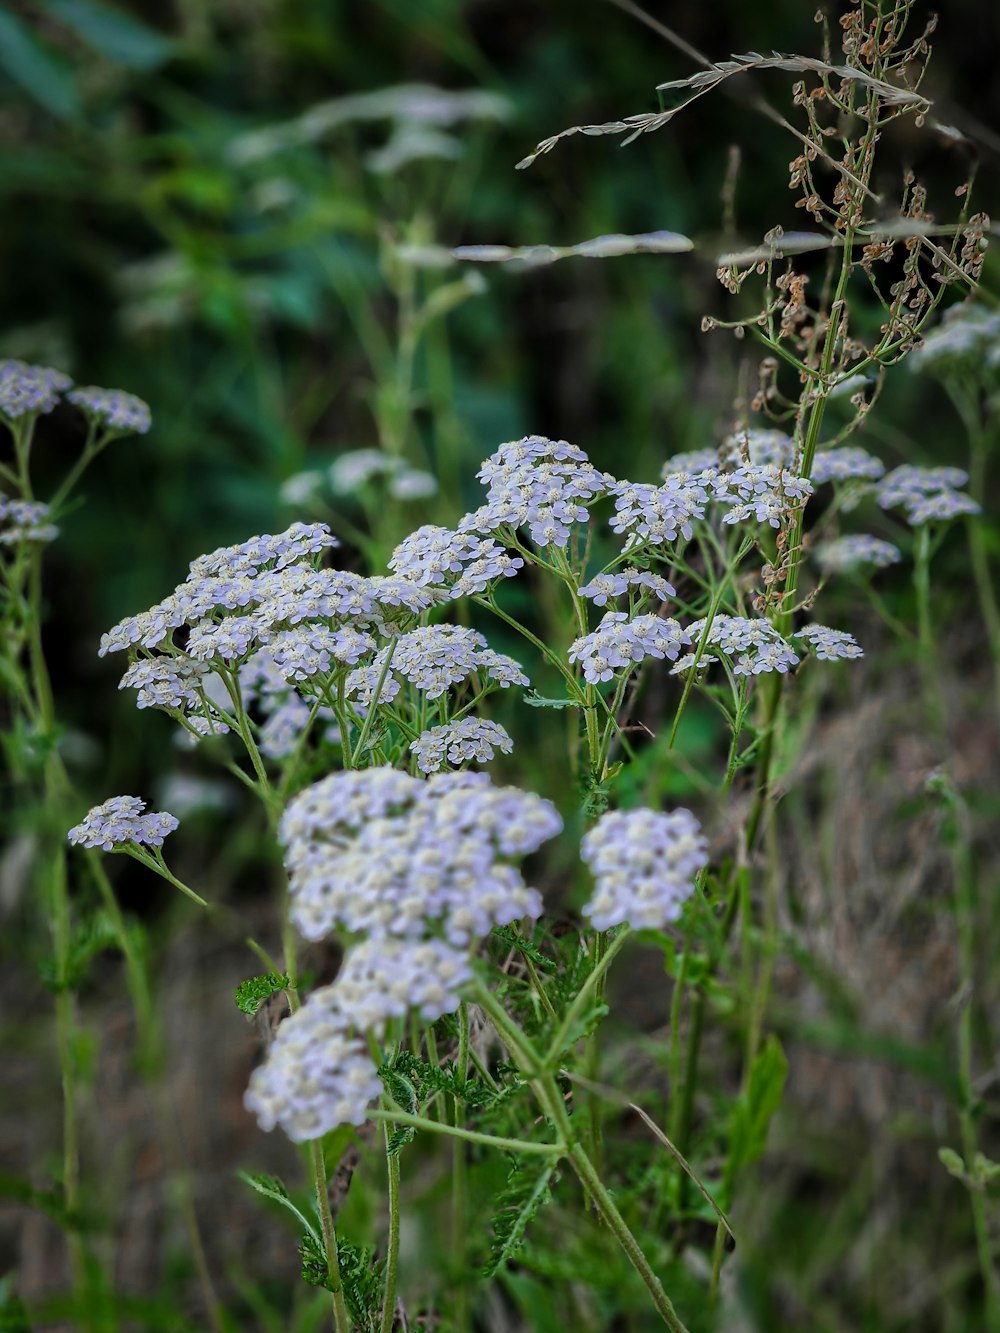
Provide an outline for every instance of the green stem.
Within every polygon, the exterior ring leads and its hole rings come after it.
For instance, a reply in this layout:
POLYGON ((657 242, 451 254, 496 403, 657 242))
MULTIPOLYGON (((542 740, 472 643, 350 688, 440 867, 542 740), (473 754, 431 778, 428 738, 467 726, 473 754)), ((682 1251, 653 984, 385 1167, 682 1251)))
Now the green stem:
POLYGON ((368 1112, 368 1118, 378 1122, 403 1125, 456 1138, 469 1142, 523 1154, 543 1156, 560 1156, 565 1150, 562 1144, 538 1143, 521 1139, 485 1134, 447 1123, 429 1119, 394 1108, 390 1110, 373 1109, 368 1112))
POLYGON ((626 926, 610 942, 569 1007, 542 1063, 542 1069, 552 1069, 557 1067, 575 1023, 589 1003, 608 969, 630 936, 630 931, 626 926))
POLYGON ((380 1333, 392 1333, 396 1302, 400 1232, 400 1168, 398 1152, 389 1152, 390 1134, 390 1121, 384 1123, 384 1139, 386 1148, 389 1225, 385 1265, 385 1281, 380 1333))
POLYGON ((330 1290, 335 1333, 351 1333, 352 1326, 346 1307, 340 1270, 337 1239, 330 1204, 325 1162, 321 1139, 313 1139, 309 1146, 314 1186, 327 1261, 327 1271, 330 1290))
MULTIPOLYGON (((453 1147, 452 1201, 452 1261, 456 1279, 454 1316, 456 1333, 467 1333, 470 1323, 470 1295, 464 1260, 466 1247, 466 1151, 462 1140, 456 1137, 453 1147)), ((459 1044, 456 1076, 463 1084, 468 1077, 469 1017, 467 1004, 462 1002, 459 1011, 459 1044)), ((453 1128, 462 1129, 462 1105, 458 1097, 452 1097, 453 1128)))

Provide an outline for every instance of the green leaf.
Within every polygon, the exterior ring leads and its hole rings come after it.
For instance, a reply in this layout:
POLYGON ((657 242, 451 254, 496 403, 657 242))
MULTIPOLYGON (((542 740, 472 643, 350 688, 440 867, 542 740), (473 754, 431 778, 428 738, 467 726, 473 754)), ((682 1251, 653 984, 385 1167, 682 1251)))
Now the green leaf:
POLYGON ((730 1146, 729 1171, 733 1178, 741 1168, 759 1159, 765 1150, 770 1123, 780 1104, 788 1070, 788 1064, 782 1047, 777 1038, 771 1034, 758 1054, 751 1069, 747 1087, 739 1100, 735 1109, 730 1146))
POLYGON ((522 701, 531 707, 561 709, 574 707, 579 709, 580 705, 579 700, 567 698, 545 698, 533 690, 522 695, 522 701))
POLYGON ((964 1160, 956 1151, 948 1147, 941 1147, 938 1153, 939 1159, 950 1175, 964 1182, 967 1180, 964 1160))
POLYGON ((264 1002, 289 985, 289 979, 287 975, 271 972, 252 977, 240 983, 235 989, 234 996, 237 1007, 244 1013, 250 1016, 255 1016, 264 1002))
POLYGON ((279 1204, 295 1216, 305 1229, 307 1236, 311 1237, 322 1247, 320 1234, 314 1223, 307 1218, 291 1200, 283 1183, 279 1178, 262 1173, 252 1174, 239 1170, 237 1174, 241 1180, 257 1193, 279 1204))
POLYGON ((153 70, 168 61, 176 51, 176 43, 123 11, 95 0, 46 0, 45 8, 49 14, 74 32, 78 38, 112 63, 134 70, 153 70))
POLYGON ((58 60, 41 45, 28 25, 7 10, 0 8, 0 68, 35 101, 53 115, 62 119, 76 119, 80 113, 79 97, 73 73, 63 61, 58 60))
POLYGON ((551 1198, 549 1183, 555 1171, 554 1164, 546 1164, 536 1177, 518 1162, 510 1173, 506 1187, 497 1202, 497 1210, 492 1218, 493 1236, 490 1259, 484 1270, 484 1276, 492 1277, 505 1265, 521 1246, 528 1226, 542 1208, 551 1198))

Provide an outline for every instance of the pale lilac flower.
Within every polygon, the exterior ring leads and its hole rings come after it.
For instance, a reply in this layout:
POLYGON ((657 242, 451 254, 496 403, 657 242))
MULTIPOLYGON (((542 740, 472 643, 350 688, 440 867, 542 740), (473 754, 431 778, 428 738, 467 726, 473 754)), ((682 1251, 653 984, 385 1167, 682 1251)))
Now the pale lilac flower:
POLYGON ((963 363, 983 361, 994 367, 1000 366, 1000 313, 989 310, 982 306, 966 302, 950 308, 939 326, 926 336, 912 352, 908 362, 912 371, 919 373, 926 371, 940 375, 963 363))
POLYGON ((566 546, 574 524, 587 522, 588 516, 587 503, 607 493, 613 479, 595 469, 583 451, 563 441, 554 441, 538 436, 529 436, 517 441, 505 443, 485 462, 477 476, 487 488, 486 504, 461 521, 460 531, 476 531, 487 535, 505 527, 527 527, 533 542, 538 546, 566 546))
POLYGON ((870 480, 877 480, 883 476, 886 469, 881 460, 859 447, 848 446, 818 451, 814 458, 812 473, 813 484, 822 484, 829 481, 838 481, 862 478, 870 480))
POLYGON ((348 674, 345 684, 347 697, 352 703, 356 712, 363 716, 372 704, 381 679, 381 687, 378 694, 378 704, 387 704, 393 701, 401 689, 400 683, 390 671, 383 673, 384 656, 381 663, 357 667, 348 674))
MULTIPOLYGON (((706 647, 712 647, 731 660, 734 674, 738 676, 753 676, 774 672, 784 674, 799 662, 798 656, 767 619, 750 619, 718 614, 712 622, 707 634, 706 647)), ((692 642, 699 642, 707 622, 702 619, 688 626, 692 642)), ((682 668, 679 663, 674 672, 689 668, 690 662, 682 668)))
POLYGON ((420 940, 376 937, 349 949, 334 983, 309 998, 323 996, 349 1018, 349 1022, 360 1032, 382 1037, 388 1020, 403 1017, 412 1010, 429 1023, 459 1008, 461 989, 472 980, 472 972, 467 950, 459 950, 438 939, 420 940))
POLYGON ((794 637, 805 642, 816 657, 821 660, 856 659, 863 656, 863 651, 854 638, 846 632, 817 625, 810 625, 794 632, 794 637))
POLYGON ((17 420, 24 416, 50 413, 58 403, 60 393, 71 386, 72 381, 69 376, 50 368, 31 365, 16 359, 0 359, 0 412, 10 420, 17 420))
POLYGON ((697 474, 707 471, 717 470, 719 466, 719 455, 716 449, 704 449, 694 451, 682 452, 671 456, 662 464, 661 475, 665 481, 673 476, 697 474))
POLYGON ((585 679, 593 685, 609 680, 622 668, 630 669, 648 656, 676 660, 682 646, 691 642, 690 635, 675 620, 649 615, 638 616, 631 619, 623 612, 607 612, 594 631, 575 640, 569 649, 568 661, 581 664, 585 679))
MULTIPOLYGON (((406 679, 431 699, 439 697, 450 688, 478 670, 485 670, 488 676, 503 687, 511 683, 528 684, 528 679, 515 661, 491 651, 483 635, 470 628, 444 624, 417 628, 399 637, 393 654, 391 666, 394 673, 406 679)), ((380 667, 389 651, 384 648, 376 658, 374 665, 380 667)))
POLYGON ((234 662, 246 656, 256 644, 258 636, 258 624, 252 616, 229 616, 219 622, 205 621, 193 626, 188 637, 187 650, 189 655, 196 660, 207 661, 218 658, 226 662, 234 662))
POLYGON ((796 450, 794 440, 782 431, 770 428, 751 428, 731 434, 725 441, 722 448, 723 455, 728 461, 739 464, 747 462, 753 467, 773 467, 777 469, 786 469, 792 464, 796 450))
POLYGON ((330 466, 328 474, 332 488, 339 494, 350 494, 366 485, 376 477, 392 472, 399 467, 399 461, 378 449, 366 448, 346 452, 338 456, 330 466))
POLYGON ((845 571, 867 565, 880 569, 899 562, 902 558, 899 549, 891 543, 867 534, 852 534, 834 540, 817 547, 816 558, 823 568, 833 571, 845 571))
POLYGON ((890 472, 875 489, 877 502, 882 509, 903 507, 907 522, 917 527, 931 521, 945 521, 958 516, 979 512, 979 505, 968 496, 956 489, 968 482, 968 474, 960 468, 944 466, 926 468, 913 465, 903 465, 890 472))
POLYGON ((726 488, 725 492, 717 492, 717 498, 731 505, 722 522, 732 524, 753 518, 757 523, 766 523, 777 530, 788 514, 805 504, 813 489, 809 480, 771 465, 748 465, 720 477, 726 488))
POLYGON ((138 798, 130 796, 116 796, 91 809, 82 822, 69 830, 68 837, 70 844, 110 851, 132 844, 142 844, 154 847, 161 846, 165 838, 178 827, 177 818, 165 812, 144 814, 146 803, 138 798))
POLYGON ((707 845, 695 816, 685 809, 678 809, 669 814, 640 809, 626 812, 616 811, 604 813, 583 840, 581 854, 595 878, 595 891, 583 910, 596 930, 606 930, 624 923, 636 929, 661 929, 679 917, 684 902, 693 894, 695 878, 708 863, 707 845))
POLYGON ((190 574, 196 578, 208 576, 255 573, 269 566, 281 569, 319 551, 339 545, 326 524, 296 522, 280 534, 264 534, 235 545, 221 548, 197 558, 190 566, 190 574))
POLYGON ((48 505, 42 502, 13 499, 0 492, 0 545, 12 546, 27 542, 47 543, 53 541, 58 535, 60 529, 49 521, 50 510, 48 505))
POLYGON ((705 508, 711 497, 704 479, 680 475, 670 477, 659 486, 643 483, 621 482, 611 486, 609 493, 615 497, 615 515, 610 524, 616 533, 627 533, 626 551, 646 543, 657 545, 676 541, 680 534, 687 540, 692 534, 691 519, 704 517, 705 508))
POLYGON ((425 773, 437 772, 446 764, 457 767, 470 762, 485 763, 492 759, 496 751, 507 754, 512 753, 513 743, 507 731, 500 724, 471 716, 434 727, 424 732, 410 744, 409 749, 416 756, 419 769, 425 773))
POLYGON ((252 1072, 244 1099, 244 1106, 256 1116, 262 1129, 269 1131, 279 1123, 292 1141, 301 1142, 317 1138, 341 1125, 359 1125, 364 1122, 369 1104, 382 1094, 382 1085, 365 1043, 350 1033, 346 1015, 328 1004, 323 993, 308 999, 301 1009, 281 1023, 264 1063, 252 1072))
POLYGON ((149 406, 138 397, 125 391, 104 389, 94 386, 75 388, 65 395, 67 400, 77 406, 88 416, 119 433, 146 434, 150 428, 151 416, 149 406))
POLYGON ((663 577, 647 571, 641 571, 634 568, 627 568, 620 571, 595 575, 587 584, 579 589, 580 594, 593 601, 596 606, 603 607, 612 599, 619 597, 631 588, 646 588, 662 602, 675 595, 675 590, 663 577))
POLYGON ((136 707, 140 709, 150 707, 166 709, 181 709, 190 705, 201 707, 200 690, 203 680, 209 669, 204 663, 198 662, 185 655, 141 658, 130 665, 120 680, 119 689, 132 688, 137 689, 136 707))
POLYGON ((269 638, 267 646, 271 661, 278 672, 286 681, 302 681, 318 675, 328 675, 337 663, 354 665, 363 656, 375 650, 376 642, 372 636, 349 627, 333 630, 321 624, 306 624, 276 633, 269 638))
POLYGON ((468 772, 436 774, 423 781, 387 767, 333 774, 294 798, 282 818, 279 834, 285 847, 294 922, 306 939, 319 940, 337 926, 355 933, 423 939, 440 929, 451 944, 461 948, 486 935, 492 927, 542 913, 538 892, 528 888, 510 859, 528 854, 561 830, 561 820, 552 805, 532 794, 493 787, 486 774, 468 772))
POLYGON ((444 589, 453 597, 482 594, 493 583, 501 578, 513 576, 523 565, 523 559, 509 555, 492 537, 484 539, 471 532, 456 531, 433 525, 424 525, 409 536, 396 548, 389 562, 389 567, 402 577, 420 585, 444 589))
POLYGON ((431 473, 414 468, 404 467, 391 476, 388 485, 389 494, 396 499, 405 501, 429 498, 437 494, 439 488, 437 480, 431 473))

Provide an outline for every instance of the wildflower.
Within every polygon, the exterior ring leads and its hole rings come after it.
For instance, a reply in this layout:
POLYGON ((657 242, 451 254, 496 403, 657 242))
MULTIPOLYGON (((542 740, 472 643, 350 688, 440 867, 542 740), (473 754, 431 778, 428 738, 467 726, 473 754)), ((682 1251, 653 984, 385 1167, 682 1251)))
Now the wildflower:
POLYGON ((345 684, 347 696, 353 703, 356 711, 363 715, 372 704, 378 689, 378 703, 387 705, 398 695, 401 685, 391 671, 383 671, 385 657, 379 662, 356 668, 348 674, 345 684))
POLYGON ((643 483, 621 482, 612 486, 609 493, 615 497, 615 515, 610 524, 616 533, 629 533, 625 551, 646 543, 655 545, 676 541, 680 534, 689 540, 692 534, 691 519, 704 517, 705 508, 711 497, 703 479, 684 476, 672 476, 658 487, 643 483))
POLYGON ((581 595, 593 601, 596 606, 604 607, 610 599, 616 598, 632 588, 646 588, 662 602, 675 595, 675 590, 663 577, 647 571, 639 571, 635 567, 612 573, 602 573, 595 576, 584 586, 579 589, 581 595))
POLYGON ((428 498, 437 494, 439 488, 436 478, 430 473, 422 470, 404 467, 395 473, 390 479, 388 487, 389 493, 393 498, 406 501, 428 498))
POLYGON ((342 453, 330 466, 328 474, 332 488, 339 494, 351 494, 376 477, 390 473, 398 467, 398 460, 378 449, 368 448, 342 453))
POLYGON ((717 491, 717 498, 730 503, 730 509, 723 518, 723 523, 732 524, 751 518, 777 529, 791 511, 805 504, 814 489, 809 480, 772 465, 748 465, 720 477, 726 489, 717 491))
POLYGON ((468 717, 431 728, 411 743, 409 748, 416 757, 420 770, 425 773, 437 772, 447 763, 456 767, 468 762, 484 763, 492 759, 496 751, 507 754, 512 753, 513 743, 505 729, 497 723, 482 719, 468 717))
POLYGON ((119 433, 146 434, 151 427, 151 414, 148 405, 135 395, 119 390, 110 390, 92 386, 75 388, 66 395, 68 401, 80 408, 88 417, 119 433))
POLYGON ((900 550, 891 543, 867 534, 851 534, 817 547, 816 556, 823 568, 832 571, 845 571, 869 564, 876 568, 884 568, 901 560, 900 550))
POLYGON ((723 456, 731 462, 741 464, 747 463, 755 467, 773 467, 777 469, 789 468, 794 458, 796 450, 794 440, 782 431, 766 428, 751 428, 730 435, 724 442, 722 449, 723 456))
POLYGON ((585 679, 593 685, 610 679, 621 668, 630 669, 648 656, 676 660, 682 645, 691 642, 690 635, 674 619, 664 619, 651 615, 638 616, 631 619, 623 612, 608 612, 594 631, 575 640, 568 653, 569 662, 581 663, 585 679))
POLYGON ((958 516, 979 512, 979 505, 970 497, 956 489, 968 482, 968 475, 963 469, 947 466, 927 468, 911 465, 901 465, 888 474, 875 489, 877 502, 882 509, 903 507, 907 522, 916 527, 931 521, 945 521, 958 516))
POLYGON ((563 441, 554 441, 538 436, 528 436, 519 441, 505 443, 485 462, 477 475, 487 489, 486 504, 462 520, 459 531, 474 531, 487 535, 503 527, 527 527, 533 542, 540 547, 551 545, 562 547, 567 544, 573 524, 587 522, 587 503, 607 493, 614 480, 595 469, 583 451, 563 441))
POLYGON ((279 1123, 292 1141, 300 1142, 316 1138, 341 1125, 360 1125, 364 1121, 369 1104, 383 1092, 374 1064, 364 1044, 350 1033, 345 1014, 325 1002, 326 997, 318 992, 280 1025, 265 1062, 252 1072, 244 1099, 245 1108, 255 1114, 262 1129, 269 1131, 279 1123))
POLYGON ((388 566, 397 574, 422 586, 448 588, 452 597, 481 594, 494 582, 501 578, 514 576, 524 563, 519 557, 512 557, 491 538, 483 539, 471 532, 456 531, 433 525, 423 525, 396 547, 388 566))
POLYGON ((674 476, 695 474, 719 469, 719 454, 714 448, 679 453, 671 456, 662 464, 661 475, 666 481, 674 476))
POLYGON ((634 928, 662 928, 679 917, 683 904, 694 891, 694 879, 707 863, 707 845, 694 816, 684 808, 669 814, 640 809, 627 812, 615 811, 604 813, 583 840, 581 855, 595 877, 595 892, 583 909, 595 929, 606 930, 625 923, 634 928))
POLYGON ((57 538, 59 528, 49 521, 50 507, 42 502, 14 499, 0 493, 0 545, 14 546, 26 542, 49 542, 57 538))
POLYGON ((166 836, 178 827, 178 819, 166 812, 144 814, 147 803, 133 796, 116 796, 89 810, 82 822, 69 830, 68 837, 71 844, 111 851, 130 844, 143 844, 155 847, 161 846, 166 836))
POLYGON ((188 705, 201 706, 199 690, 208 669, 206 665, 184 655, 143 658, 130 665, 120 680, 119 688, 137 688, 136 707, 140 709, 150 707, 168 709, 182 709, 188 705))
POLYGON ((326 995, 343 1012, 358 1031, 382 1038, 387 1020, 404 1017, 411 1010, 430 1023, 459 1008, 461 988, 471 980, 472 973, 467 950, 459 950, 438 939, 423 940, 374 938, 348 950, 341 970, 332 986, 325 988, 326 995))
POLYGON ((794 637, 805 642, 819 660, 855 659, 863 656, 863 651, 852 636, 845 632, 818 625, 811 625, 794 632, 794 637))
MULTIPOLYGON (((392 671, 406 679, 431 699, 436 698, 477 670, 484 670, 489 677, 504 688, 511 683, 528 685, 529 681, 515 661, 491 651, 483 635, 469 628, 444 624, 416 628, 398 639, 392 659, 392 671)), ((375 658, 375 666, 382 666, 389 650, 385 649, 375 658)))
POLYGON ((232 546, 220 548, 196 559, 190 566, 190 573, 195 579, 207 576, 228 576, 258 572, 269 566, 280 569, 322 550, 340 545, 326 524, 296 522, 279 535, 264 534, 232 546))
POLYGON ((0 412, 10 420, 16 420, 25 416, 50 413, 58 403, 60 393, 71 386, 72 381, 69 376, 50 368, 31 365, 16 359, 0 359, 0 412))
POLYGON ((946 314, 941 324, 924 338, 923 342, 913 350, 909 362, 911 370, 917 373, 928 371, 941 376, 958 365, 982 361, 994 369, 1000 365, 1000 315, 981 306, 965 303, 951 308, 946 314))
POLYGON ((303 472, 294 474, 283 482, 279 490, 279 497, 282 502, 290 506, 300 506, 309 505, 317 499, 323 485, 323 474, 317 470, 308 470, 303 472))
MULTIPOLYGON (((753 676, 775 672, 784 674, 799 662, 798 656, 767 619, 750 619, 718 614, 712 621, 707 634, 706 645, 714 648, 733 662, 733 673, 738 676, 753 676)), ((688 631, 692 641, 700 641, 706 622, 703 618, 691 624, 688 631)), ((681 669, 679 664, 674 669, 674 674, 681 669)))
POLYGON ((811 475, 813 483, 820 484, 830 481, 837 481, 861 478, 876 480, 884 475, 885 467, 881 460, 859 447, 843 447, 819 451, 815 456, 811 475))
POLYGON ((349 627, 333 630, 323 625, 312 624, 282 631, 269 640, 268 649, 274 667, 286 681, 305 680, 315 676, 330 674, 335 662, 354 665, 362 656, 375 650, 376 642, 372 636, 349 627))
POLYGON ((387 767, 333 774, 298 795, 287 808, 278 831, 285 848, 294 922, 306 939, 318 940, 336 927, 368 935, 426 939, 440 929, 448 942, 460 948, 487 934, 491 927, 542 913, 538 892, 528 888, 510 859, 527 855, 560 830, 562 823, 552 804, 530 793, 493 787, 486 774, 465 772, 437 774, 423 781, 387 767))

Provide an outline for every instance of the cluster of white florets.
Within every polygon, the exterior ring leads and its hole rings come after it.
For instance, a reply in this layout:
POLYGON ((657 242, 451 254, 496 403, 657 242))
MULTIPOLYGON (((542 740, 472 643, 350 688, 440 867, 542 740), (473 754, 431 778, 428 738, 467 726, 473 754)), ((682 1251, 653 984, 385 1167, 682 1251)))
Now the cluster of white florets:
POLYGON ((23 543, 47 543, 55 539, 59 531, 58 527, 50 521, 50 507, 42 502, 14 499, 0 493, 0 546, 19 546, 23 543))
POLYGON ((694 891, 696 877, 708 862, 707 846, 693 813, 683 808, 668 814, 645 809, 605 812, 583 839, 581 854, 595 877, 595 891, 583 910, 596 930, 606 930, 623 923, 637 929, 662 928, 679 918, 683 904, 694 891))
POLYGON ((428 729, 416 738, 409 747, 416 758, 419 769, 427 774, 439 771, 447 765, 455 769, 472 762, 481 764, 492 760, 497 752, 508 754, 512 753, 513 743, 509 733, 499 724, 482 718, 466 717, 428 729))
MULTIPOLYGON (((774 626, 764 618, 750 619, 726 615, 716 615, 709 626, 704 647, 710 647, 730 661, 735 676, 754 676, 775 672, 784 674, 799 662, 799 657, 774 626)), ((706 619, 700 619, 688 627, 692 641, 700 642, 705 631, 706 619)), ((677 673, 690 669, 694 665, 697 654, 692 654, 678 662, 673 671, 677 673)), ((703 651, 700 658, 700 664, 717 661, 715 655, 708 655, 703 651)))
POLYGON ((126 848, 131 845, 162 846, 166 837, 178 827, 178 820, 166 811, 145 813, 146 803, 136 796, 115 796, 91 809, 80 823, 69 830, 68 837, 71 844, 86 848, 113 851, 126 848))
POLYGON ((148 405, 136 396, 119 390, 109 390, 91 386, 73 389, 71 377, 55 369, 33 365, 14 359, 1 359, 0 364, 0 415, 13 422, 51 413, 59 403, 61 396, 84 412, 106 440, 115 435, 147 433, 152 419, 148 405))
POLYGON ((471 978, 470 949, 494 926, 541 914, 541 896, 526 885, 515 863, 562 829, 555 807, 531 793, 495 788, 484 774, 448 773, 421 781, 391 767, 336 773, 301 793, 287 808, 279 828, 288 867, 293 920, 307 939, 318 940, 337 928, 365 938, 348 951, 336 982, 312 994, 303 1009, 280 1027, 265 1064, 253 1074, 245 1101, 267 1130, 279 1122, 293 1140, 313 1138, 340 1124, 358 1124, 381 1087, 374 1064, 355 1034, 383 1037, 389 1023, 413 1011, 429 1022, 458 1008, 462 989, 471 978))
POLYGON ((395 573, 420 585, 446 590, 452 598, 481 595, 500 580, 514 576, 524 563, 522 559, 507 552, 492 537, 483 538, 470 531, 463 532, 432 525, 424 525, 409 536, 395 549, 388 565, 395 573))
POLYGON ((875 489, 876 500, 882 509, 901 507, 904 511, 906 521, 913 526, 922 526, 931 522, 944 522, 954 518, 980 512, 979 504, 957 488, 966 484, 969 476, 963 469, 948 466, 927 467, 901 465, 888 474, 875 489))
POLYGON ((631 669, 648 657, 675 661, 682 646, 691 642, 690 634, 674 620, 649 614, 632 617, 623 612, 607 612, 595 630, 575 640, 569 649, 568 660, 581 665, 585 679, 593 685, 610 680, 619 672, 631 669))
POLYGON ((868 566, 877 569, 885 568, 900 561, 902 557, 898 548, 891 543, 868 534, 850 534, 820 545, 816 551, 816 557, 822 568, 835 572, 844 572, 868 566))

